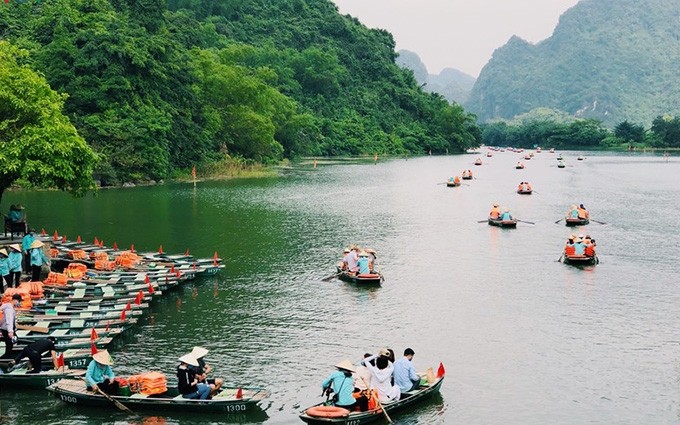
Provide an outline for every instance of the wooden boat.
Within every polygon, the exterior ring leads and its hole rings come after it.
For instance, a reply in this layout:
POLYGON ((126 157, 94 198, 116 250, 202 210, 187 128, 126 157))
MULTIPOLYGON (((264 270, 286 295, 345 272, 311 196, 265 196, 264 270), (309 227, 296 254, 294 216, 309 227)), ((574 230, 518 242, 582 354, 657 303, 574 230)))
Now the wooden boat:
POLYGON ((578 155, 577 160, 581 161, 585 159, 585 157, 583 156, 579 156, 578 155))
POLYGON ((86 329, 88 328, 74 329, 67 328, 50 330, 46 333, 33 330, 25 330, 19 329, 16 333, 17 338, 23 342, 28 343, 43 339, 49 336, 56 338, 56 345, 58 346, 60 342, 88 338, 92 335, 92 329, 101 337, 115 337, 124 331, 124 328, 118 327, 109 327, 109 329, 103 328, 99 328, 86 329))
POLYGON ((519 169, 523 169, 526 167, 522 164, 519 164, 514 168, 519 169))
POLYGON ((566 165, 563 161, 559 161, 557 165, 558 168, 565 168, 566 166, 566 165))
MULTIPOLYGON (((162 394, 148 395, 137 393, 128 396, 122 395, 110 395, 113 399, 122 403, 132 411, 155 411, 163 413, 169 410, 177 410, 188 413, 220 412, 233 413, 248 413, 259 409, 258 403, 269 396, 269 391, 259 388, 240 388, 241 397, 238 397, 239 388, 225 388, 209 400, 188 399, 182 398, 175 387, 162 394)), ((58 382, 53 383, 46 389, 63 402, 86 406, 96 406, 110 408, 112 402, 101 395, 87 390, 85 382, 81 380, 71 379, 64 379, 58 382)))
MULTIPOLYGON (((305 423, 312 424, 334 424, 359 425, 384 420, 385 416, 379 407, 375 409, 362 412, 350 412, 346 409, 332 408, 336 411, 334 417, 328 417, 318 416, 313 412, 324 404, 318 404, 302 411, 299 416, 305 423)), ((402 395, 401 399, 397 401, 389 403, 382 403, 384 410, 390 415, 395 412, 408 408, 438 393, 446 375, 442 373, 432 384, 422 386, 417 390, 402 395)), ((440 365, 440 371, 444 367, 440 365)))
POLYGON ((523 195, 531 195, 533 190, 531 189, 518 189, 517 192, 518 194, 523 195))
POLYGON ((464 180, 472 180, 473 178, 473 176, 471 175, 463 175, 462 178, 464 180))
POLYGON ((476 161, 475 159, 474 165, 479 166, 483 165, 482 164, 482 160, 481 159, 477 159, 476 161))
POLYGON ((3 389, 19 387, 44 388, 56 383, 65 378, 71 377, 76 378, 85 375, 86 371, 82 369, 72 370, 67 369, 63 371, 54 369, 34 374, 27 373, 27 369, 23 368, 14 370, 8 373, 0 374, 0 385, 3 389))
MULTIPOLYGON (((100 337, 94 341, 89 338, 58 339, 55 345, 58 351, 63 351, 69 349, 89 348, 93 344, 99 349, 104 349, 113 341, 112 337, 100 337)), ((24 340, 19 337, 17 346, 15 344, 16 349, 22 349, 28 344, 35 342, 32 340, 24 340)))
POLYGON ((488 157, 492 157, 494 155, 490 152, 489 152, 485 155, 488 157))
POLYGON ((581 226, 590 224, 589 223, 589 219, 587 218, 565 218, 565 223, 567 227, 581 226))
POLYGON ((568 255, 564 254, 563 261, 565 264, 576 265, 594 265, 600 262, 596 255, 592 256, 578 255, 568 255))
POLYGON ((559 161, 563 160, 563 158, 561 154, 560 153, 556 159, 559 161))
POLYGON ((549 153, 554 153, 555 151, 555 149, 554 148, 550 148, 549 153))
MULTIPOLYGON (((63 355, 65 366, 70 369, 79 369, 86 368, 92 359, 91 349, 80 348, 82 349, 68 349, 57 354, 58 355, 63 355)), ((6 370, 11 366, 10 361, 21 353, 22 350, 13 350, 10 358, 4 358, 0 359, 0 369, 6 370)), ((50 353, 45 353, 42 357, 42 366, 44 371, 46 371, 53 368, 53 365, 50 353)))
POLYGON ((526 160, 531 160, 532 157, 529 155, 525 155, 524 158, 526 160))
POLYGON ((338 269, 338 278, 346 282, 353 283, 361 285, 379 285, 385 280, 381 273, 363 274, 353 273, 348 271, 338 269))
POLYGON ((459 182, 447 181, 446 184, 447 187, 457 187, 461 185, 461 183, 459 182))
POLYGON ((517 225, 517 220, 513 218, 513 219, 509 220, 493 219, 489 217, 488 220, 488 224, 492 226, 495 226, 505 228, 515 228, 517 225))

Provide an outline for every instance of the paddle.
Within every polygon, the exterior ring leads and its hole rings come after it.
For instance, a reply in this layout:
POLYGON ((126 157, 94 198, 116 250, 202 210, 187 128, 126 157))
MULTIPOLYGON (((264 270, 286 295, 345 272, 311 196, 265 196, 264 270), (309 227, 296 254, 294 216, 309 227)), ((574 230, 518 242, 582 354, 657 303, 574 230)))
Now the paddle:
MULTIPOLYGON (((390 424, 394 423, 393 422, 387 413, 382 405, 382 404, 379 399, 379 394, 376 398, 377 404, 383 413, 385 417, 390 424)), ((362 376, 361 378, 365 386, 371 391, 371 395, 373 395, 373 391, 370 386, 362 376)))
POLYGON ((560 219, 556 221, 555 220, 555 224, 556 224, 562 221, 563 220, 565 219, 563 218, 560 219))
POLYGON ((591 219, 589 219, 589 220, 602 225, 606 225, 607 223, 591 219))
POLYGON ((515 219, 519 222, 535 225, 535 223, 534 222, 526 221, 518 219, 515 219))
POLYGON ((476 222, 478 223, 486 223, 488 222, 488 218, 487 220, 480 220, 476 222))
POLYGON ((332 275, 326 277, 322 279, 320 280, 326 282, 327 282, 333 279, 338 277, 341 273, 342 272, 339 272, 332 275))
POLYGON ((37 332, 42 333, 49 333, 50 331, 48 327, 42 327, 19 324, 16 324, 16 328, 19 329, 37 332))
POLYGON ((136 414, 124 405, 118 401, 112 398, 107 394, 97 387, 96 392, 103 396, 110 401, 119 409, 129 414, 136 415, 136 414))
POLYGON ((562 253, 558 260, 557 261, 557 262, 561 262, 564 255, 564 253, 562 253))

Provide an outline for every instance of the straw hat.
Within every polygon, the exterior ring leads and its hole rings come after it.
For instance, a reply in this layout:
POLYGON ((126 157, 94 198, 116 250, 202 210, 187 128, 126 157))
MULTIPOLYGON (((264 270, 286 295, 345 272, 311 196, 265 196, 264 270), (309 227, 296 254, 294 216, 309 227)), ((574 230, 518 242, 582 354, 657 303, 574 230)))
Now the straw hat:
POLYGON ((343 253, 349 253, 351 251, 350 248, 345 248, 343 251, 343 253))
POLYGON ((92 355, 93 359, 94 360, 98 363, 105 365, 111 366, 113 363, 109 354, 107 350, 102 350, 92 355))
POLYGON ((42 248, 44 245, 44 243, 38 240, 34 240, 36 241, 33 241, 29 248, 31 249, 38 248, 42 248))
POLYGON ((368 257, 369 255, 366 251, 362 251, 359 253, 359 257, 368 257))
POLYGON ((494 203, 493 206, 493 207, 497 207, 500 205, 498 203, 494 203))
POLYGON ((352 372, 356 372, 356 368, 352 365, 351 361, 347 359, 345 359, 335 365, 336 368, 346 370, 352 372))
POLYGON ((192 366, 199 366, 197 359, 191 354, 186 354, 178 359, 180 362, 185 363, 192 366))
POLYGON ((21 248, 19 244, 12 244, 10 245, 8 246, 16 251, 21 251, 21 248))
POLYGON ((203 357, 208 354, 209 350, 205 348, 199 346, 195 346, 190 354, 192 356, 197 359, 199 359, 203 357))
POLYGON ((380 356, 385 357, 390 357, 391 355, 390 350, 386 348, 382 348, 380 351, 380 356))
POLYGON ((0 249, 0 254, 5 255, 3 256, 8 256, 8 254, 5 248, 1 248, 3 249, 0 249))
POLYGON ((510 209, 506 207, 506 208, 503 209, 504 212, 509 212, 510 210, 510 209))

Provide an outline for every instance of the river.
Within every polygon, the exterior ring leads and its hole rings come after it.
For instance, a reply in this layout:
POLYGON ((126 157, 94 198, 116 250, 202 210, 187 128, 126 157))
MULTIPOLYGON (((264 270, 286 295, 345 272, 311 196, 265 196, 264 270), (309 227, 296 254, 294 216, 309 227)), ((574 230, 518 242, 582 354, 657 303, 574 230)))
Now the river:
POLYGON ((3 207, 19 201, 26 206, 30 224, 73 239, 100 240, 123 247, 133 244, 138 251, 190 252, 198 257, 222 256, 226 267, 218 276, 197 279, 157 300, 133 330, 114 342, 111 350, 119 376, 151 370, 165 371, 173 381, 177 358, 198 344, 211 350, 206 359, 229 385, 263 386, 272 392, 260 415, 214 416, 175 415, 130 419, 117 409, 95 410, 65 405, 44 391, 0 390, 0 409, 17 423, 122 424, 302 423, 297 416, 301 409, 322 400, 320 383, 341 359, 359 360, 363 354, 389 345, 400 355, 407 346, 415 350, 414 364, 419 371, 443 363, 448 373, 439 397, 393 417, 398 424, 665 424, 680 422, 680 322, 679 251, 680 161, 652 154, 586 153, 586 160, 576 161, 577 152, 564 152, 567 168, 557 169, 556 154, 538 153, 521 171, 513 168, 520 155, 500 151, 478 168, 472 165, 476 155, 422 157, 374 162, 350 161, 331 164, 294 164, 276 177, 100 190, 96 196, 75 199, 61 192, 5 192, 3 207), (331 275, 344 247, 352 243, 377 249, 379 267, 386 279, 381 288, 362 288, 324 278, 331 275), (558 262, 565 239, 573 231, 595 237, 601 264, 581 269, 558 262), (483 223, 493 202, 506 206, 522 221, 516 229, 498 229, 483 223), (602 221, 574 231, 557 222, 574 203, 584 203, 594 220, 602 221), (444 180, 469 168, 476 178, 457 188, 446 188, 444 180), (529 197, 514 193, 519 181, 530 181, 536 193, 529 197))

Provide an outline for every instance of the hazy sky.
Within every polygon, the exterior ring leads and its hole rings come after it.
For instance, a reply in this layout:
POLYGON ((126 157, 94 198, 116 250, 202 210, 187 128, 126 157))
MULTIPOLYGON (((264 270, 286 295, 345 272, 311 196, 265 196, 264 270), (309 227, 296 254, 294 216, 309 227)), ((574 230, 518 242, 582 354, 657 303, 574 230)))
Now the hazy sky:
POLYGON ((393 34, 397 50, 404 49, 417 53, 431 74, 436 74, 446 67, 456 68, 475 77, 492 56, 494 50, 505 44, 512 35, 516 35, 527 41, 535 43, 549 37, 557 24, 560 15, 580 0, 333 0, 342 14, 349 14, 357 18, 369 28, 382 28, 393 34))

